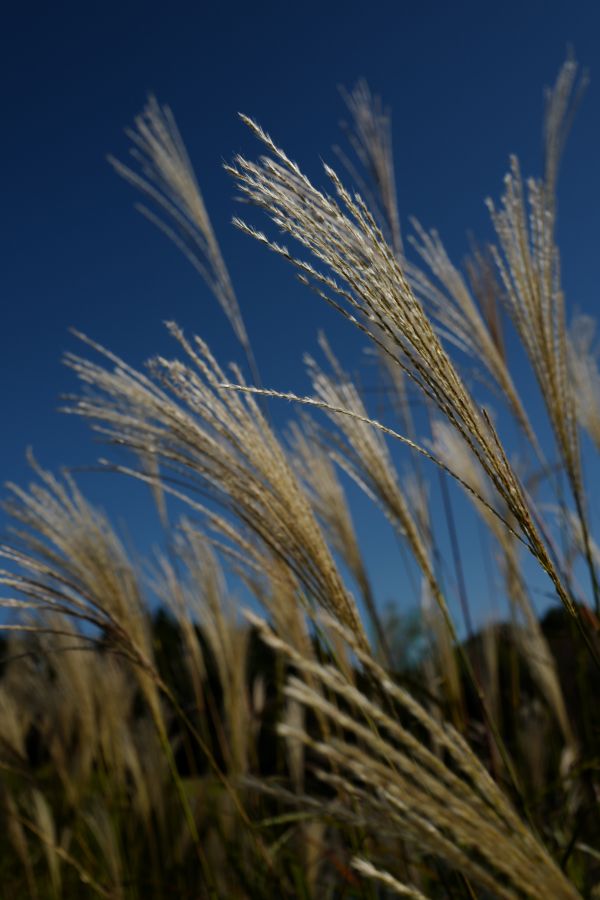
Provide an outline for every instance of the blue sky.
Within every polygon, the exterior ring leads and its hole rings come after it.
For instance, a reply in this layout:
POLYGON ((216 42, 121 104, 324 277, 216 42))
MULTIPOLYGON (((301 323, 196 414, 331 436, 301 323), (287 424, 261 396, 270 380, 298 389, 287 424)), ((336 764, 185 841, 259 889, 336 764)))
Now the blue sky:
MULTIPOLYGON (((344 108, 337 89, 364 76, 392 110, 400 209, 404 224, 413 213, 427 226, 436 226, 457 261, 467 249, 466 233, 490 234, 483 198, 499 195, 509 153, 517 152, 527 173, 540 172, 542 88, 553 81, 569 42, 592 79, 567 149, 560 186, 560 239, 569 307, 595 313, 598 300, 596 265, 600 219, 600 7, 594 3, 503 2, 401 3, 194 3, 12 4, 0 27, 3 172, 0 361, 0 409, 4 426, 0 450, 2 480, 24 483, 30 478, 24 452, 29 444, 46 467, 90 465, 101 453, 83 424, 58 413, 59 395, 75 388, 73 377, 60 363, 62 353, 78 346, 67 330, 73 325, 135 364, 171 348, 162 324, 168 318, 205 337, 222 362, 240 355, 223 314, 179 252, 133 210, 134 192, 114 175, 105 160, 108 152, 124 158, 128 144, 123 133, 150 91, 171 105, 189 149, 243 311, 265 384, 283 389, 306 390, 301 354, 315 349, 317 329, 323 326, 348 367, 360 366, 361 344, 355 333, 294 280, 291 270, 231 227, 235 191, 221 164, 238 151, 253 155, 259 150, 235 114, 242 110, 257 119, 310 175, 320 179, 320 159, 332 160, 344 108)), ((133 541, 144 547, 156 537, 142 488, 87 474, 82 481, 87 493, 125 522, 133 541)), ((395 595, 396 553, 382 525, 362 528, 382 600, 395 595)), ((275 415, 281 423, 291 414, 286 407, 275 415)), ((530 378, 521 361, 517 381, 530 378)), ((357 500, 360 521, 368 514, 357 500)))

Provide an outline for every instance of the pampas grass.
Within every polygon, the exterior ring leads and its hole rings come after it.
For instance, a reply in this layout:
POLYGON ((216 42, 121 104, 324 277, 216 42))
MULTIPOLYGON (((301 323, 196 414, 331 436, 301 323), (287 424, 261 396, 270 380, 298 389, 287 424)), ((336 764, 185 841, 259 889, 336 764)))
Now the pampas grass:
POLYGON ((361 332, 385 379, 395 423, 374 419, 357 377, 345 370, 325 337, 319 341, 325 363, 306 357, 312 396, 262 388, 233 285, 173 114, 151 98, 131 132, 134 164, 112 164, 159 212, 144 210, 190 259, 228 317, 248 363, 253 385, 236 365, 224 369, 204 341, 168 324, 178 356, 154 358, 142 372, 81 334, 85 353, 66 356, 80 390, 65 400, 65 411, 87 420, 110 448, 104 468, 150 486, 166 541, 149 562, 136 565, 106 515, 88 502, 71 475, 54 476, 31 460, 35 479, 28 489, 10 485, 7 507, 13 529, 0 549, 4 644, 0 658, 0 866, 10 896, 196 897, 427 897, 572 898, 591 895, 597 884, 598 719, 593 700, 598 687, 598 621, 584 599, 576 562, 586 559, 594 595, 596 555, 581 453, 581 427, 598 443, 598 372, 588 325, 568 324, 556 243, 557 179, 563 145, 580 93, 576 64, 569 58, 547 96, 544 177, 525 182, 514 159, 499 204, 489 204, 497 243, 490 251, 474 250, 464 272, 451 261, 438 234, 415 223, 413 241, 404 241, 397 198, 389 114, 364 81, 345 94, 351 154, 338 151, 360 195, 325 165, 329 193, 317 187, 257 123, 242 117, 265 150, 256 162, 239 156, 227 167, 243 198, 261 209, 295 250, 236 217, 236 226, 293 265, 303 281, 361 332), (452 612, 465 591, 461 580, 462 528, 452 530, 457 491, 443 497, 458 584, 448 572, 438 506, 427 476, 436 466, 466 492, 495 563, 489 589, 508 601, 509 622, 462 638, 452 612), (395 671, 391 632, 360 537, 365 524, 348 502, 348 483, 355 483, 391 528, 401 549, 397 569, 403 597, 412 594, 400 557, 420 576, 415 593, 427 650, 395 671), (537 411, 527 408, 505 349, 500 306, 508 311, 543 398, 562 470, 539 490, 512 455, 508 429, 497 427, 450 351, 458 346, 490 376, 527 444, 527 463, 546 468, 555 451, 541 442, 537 411), (285 435, 278 435, 256 395, 290 400, 303 408, 285 435), (540 622, 532 598, 541 576, 550 580, 557 608, 540 622), (571 487, 571 502, 560 490, 563 471, 571 487))

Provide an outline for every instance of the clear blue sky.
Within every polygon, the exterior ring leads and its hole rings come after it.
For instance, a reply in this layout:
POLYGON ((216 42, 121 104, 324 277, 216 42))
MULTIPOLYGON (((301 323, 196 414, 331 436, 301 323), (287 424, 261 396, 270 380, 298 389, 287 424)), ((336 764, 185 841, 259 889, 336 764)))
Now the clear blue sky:
MULTIPOLYGON (((600 218, 600 5, 593 3, 502 2, 338 3, 123 3, 12 4, 3 14, 0 30, 2 113, 2 233, 0 361, 1 480, 28 481, 25 449, 29 444, 47 467, 92 463, 99 454, 85 425, 57 413, 59 395, 76 387, 72 375, 60 365, 62 351, 78 347, 67 328, 75 326, 137 365, 155 352, 169 352, 161 322, 172 318, 206 338, 222 361, 239 355, 225 318, 189 265, 168 242, 133 210, 133 193, 108 167, 105 154, 126 155, 124 131, 150 91, 172 106, 195 166, 246 320, 265 383, 283 389, 306 389, 300 357, 314 348, 317 329, 323 326, 349 366, 359 362, 358 337, 317 299, 296 284, 289 268, 229 226, 235 207, 233 187, 220 164, 240 150, 253 155, 258 149, 235 115, 241 110, 255 117, 312 176, 320 177, 320 157, 331 160, 344 110, 337 88, 364 76, 392 109, 401 214, 437 227, 457 260, 467 250, 466 232, 488 233, 483 197, 499 195, 509 153, 518 152, 527 173, 540 171, 542 87, 553 81, 570 42, 592 79, 565 156, 560 192, 561 239, 565 284, 570 305, 594 313, 598 303, 597 255, 600 218)), ((127 520, 130 533, 144 545, 153 537, 140 488, 89 475, 83 483, 90 495, 127 520)), ((381 556, 394 546, 375 529, 364 537, 381 556)), ((379 565, 381 592, 392 595, 389 566, 379 565)))

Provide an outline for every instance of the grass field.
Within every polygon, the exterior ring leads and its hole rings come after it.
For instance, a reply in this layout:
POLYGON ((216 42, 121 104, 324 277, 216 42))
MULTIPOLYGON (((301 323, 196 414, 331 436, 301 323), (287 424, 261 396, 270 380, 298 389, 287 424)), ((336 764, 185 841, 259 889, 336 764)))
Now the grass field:
POLYGON ((150 486, 164 533, 164 550, 140 565, 103 512, 88 503, 70 474, 52 475, 33 461, 30 487, 11 486, 6 504, 14 529, 0 551, 4 623, 0 658, 0 897, 209 898, 568 898, 600 896, 600 589, 592 524, 595 495, 587 461, 600 447, 600 380, 591 318, 573 315, 563 294, 556 234, 558 174, 563 147, 585 84, 576 62, 568 57, 546 99, 543 176, 527 179, 512 158, 500 198, 488 202, 495 240, 456 264, 435 231, 401 226, 388 116, 363 81, 346 94, 348 155, 315 186, 257 123, 245 118, 261 152, 255 161, 238 156, 227 166, 248 214, 233 224, 290 264, 296 275, 361 334, 378 365, 380 392, 390 413, 377 420, 358 374, 346 372, 324 335, 317 357, 306 358, 313 391, 302 398, 263 385, 234 289, 187 152, 171 113, 152 98, 131 128, 132 161, 112 166, 144 196, 145 212, 190 259, 226 314, 239 344, 240 364, 223 368, 204 341, 170 323, 177 354, 138 371, 83 335, 81 355, 67 355, 75 386, 65 412, 85 418, 109 445, 107 467, 150 486), (398 554, 419 574, 406 599, 420 610, 412 619, 377 603, 347 494, 351 484, 362 491, 397 536, 398 554), (483 628, 469 603, 470 554, 456 510, 454 485, 465 494, 491 551, 498 602, 509 614, 483 628), (510 361, 518 344, 540 399, 534 410, 510 361), (272 409, 289 400, 295 423, 283 434, 273 426, 272 409), (541 582, 552 603, 541 617, 533 600, 541 582))

